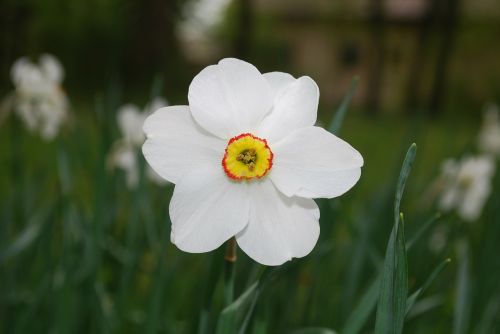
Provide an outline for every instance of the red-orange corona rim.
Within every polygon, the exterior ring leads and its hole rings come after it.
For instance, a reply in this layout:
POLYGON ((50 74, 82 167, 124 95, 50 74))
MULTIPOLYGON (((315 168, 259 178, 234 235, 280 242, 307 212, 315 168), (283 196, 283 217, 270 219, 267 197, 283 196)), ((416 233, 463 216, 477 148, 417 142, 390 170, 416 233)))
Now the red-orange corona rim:
POLYGON ((256 178, 261 178, 265 176, 273 166, 273 154, 266 140, 249 133, 244 133, 229 139, 222 162, 222 166, 227 176, 233 180, 250 180, 256 178))

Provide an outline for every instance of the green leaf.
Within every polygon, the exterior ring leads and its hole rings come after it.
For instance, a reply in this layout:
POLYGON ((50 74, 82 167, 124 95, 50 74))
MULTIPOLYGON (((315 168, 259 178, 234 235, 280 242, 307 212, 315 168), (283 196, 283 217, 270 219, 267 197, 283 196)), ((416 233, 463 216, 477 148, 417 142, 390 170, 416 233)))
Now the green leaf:
POLYGON ((346 322, 341 332, 341 333, 346 334, 355 334, 359 333, 368 319, 371 313, 374 309, 379 296, 380 278, 379 274, 375 280, 365 293, 356 307, 352 312, 346 322))
POLYGON ((155 279, 153 284, 151 296, 149 302, 146 325, 142 332, 147 333, 158 333, 162 308, 164 302, 162 299, 167 282, 166 275, 165 261, 167 253, 168 240, 170 236, 168 229, 164 228, 162 239, 162 248, 158 258, 156 266, 155 279))
POLYGON ((161 73, 157 73, 154 77, 150 92, 150 100, 152 100, 148 102, 151 102, 156 98, 161 96, 161 94, 164 84, 163 79, 163 75, 162 77, 161 73))
POLYGON ((223 334, 246 333, 251 318, 258 299, 260 294, 267 284, 272 276, 284 266, 279 267, 266 267, 259 280, 253 284, 239 297, 232 303, 225 308, 223 310, 219 316, 216 334, 223 334))
POLYGON ((279 272, 284 270, 285 268, 289 268, 290 264, 287 264, 276 267, 266 267, 266 268, 258 282, 257 290, 253 297, 252 302, 248 310, 244 320, 238 332, 240 334, 245 334, 249 325, 259 296, 266 286, 271 279, 273 277, 279 272))
POLYGON ((446 259, 437 266, 429 276, 422 286, 417 290, 409 297, 408 298, 406 304, 406 315, 409 312, 417 300, 423 293, 431 284, 434 280, 451 261, 450 258, 446 259))
POLYGON ((456 290, 455 306, 453 326, 453 334, 460 334, 467 333, 468 329, 470 314, 470 286, 471 284, 470 279, 469 266, 468 249, 465 244, 459 257, 458 278, 456 290))
POLYGON ((42 226, 48 217, 53 207, 50 205, 42 208, 31 217, 26 227, 14 241, 3 250, 0 253, 0 264, 18 255, 31 246, 40 235, 42 226))
POLYGON ((336 334, 336 332, 330 329, 326 328, 319 327, 316 327, 312 328, 305 328, 296 330, 291 333, 293 334, 336 334))
POLYGON ((493 333, 495 329, 495 320, 498 314, 500 307, 500 297, 498 293, 495 293, 492 297, 487 305, 479 323, 474 333, 483 334, 493 333))
POLYGON ((407 180, 413 164, 416 154, 417 148, 417 144, 413 143, 408 150, 401 170, 397 185, 394 206, 394 215, 395 225, 397 229, 397 227, 400 215, 400 205, 405 186, 407 180))
POLYGON ((428 220, 417 230, 412 238, 408 241, 406 245, 407 247, 407 251, 412 248, 412 247, 425 233, 429 228, 431 226, 443 217, 440 213, 436 213, 435 215, 428 220))
POLYGON ((397 185, 394 206, 394 225, 388 242, 382 275, 377 311, 375 329, 375 334, 397 334, 402 333, 406 311, 406 302, 408 289, 407 264, 406 250, 404 232, 404 221, 403 216, 400 212, 400 205, 405 186, 415 158, 416 152, 416 145, 412 144, 408 150, 402 167, 397 185))
POLYGON ((335 114, 333 119, 328 127, 328 131, 333 134, 338 135, 347 111, 353 96, 356 90, 358 82, 358 77, 354 77, 352 80, 351 85, 348 92, 343 99, 335 114))
POLYGON ((251 305, 253 297, 257 295, 258 287, 258 281, 249 287, 244 293, 231 304, 226 307, 220 314, 217 326, 217 334, 230 333, 236 333, 237 324, 238 320, 251 305))
POLYGON ((209 327, 210 311, 211 303, 216 287, 222 265, 222 261, 218 260, 223 257, 222 249, 220 249, 214 253, 210 255, 210 260, 208 264, 209 270, 205 285, 205 294, 203 299, 203 303, 199 318, 198 330, 198 334, 207 334, 210 332, 209 327))

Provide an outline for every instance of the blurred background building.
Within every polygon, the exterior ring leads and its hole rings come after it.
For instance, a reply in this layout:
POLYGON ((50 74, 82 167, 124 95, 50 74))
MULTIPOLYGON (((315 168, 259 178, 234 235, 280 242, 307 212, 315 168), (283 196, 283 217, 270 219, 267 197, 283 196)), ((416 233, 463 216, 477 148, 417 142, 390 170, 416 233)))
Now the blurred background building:
POLYGON ((334 106, 345 93, 353 76, 360 76, 360 84, 354 106, 367 114, 390 113, 438 114, 444 112, 478 113, 478 105, 500 96, 500 2, 493 0, 375 0, 336 1, 320 0, 168 0, 76 0, 71 2, 60 0, 5 0, 0 4, 1 54, 0 73, 3 79, 0 85, 1 92, 9 90, 9 67, 18 56, 50 52, 58 56, 67 67, 68 89, 84 95, 93 95, 111 81, 120 82, 129 95, 148 88, 153 78, 160 73, 165 79, 165 89, 181 103, 193 74, 205 65, 227 56, 235 56, 255 62, 262 71, 280 69, 297 75, 308 74, 318 82, 322 94, 321 101, 324 106, 334 106))

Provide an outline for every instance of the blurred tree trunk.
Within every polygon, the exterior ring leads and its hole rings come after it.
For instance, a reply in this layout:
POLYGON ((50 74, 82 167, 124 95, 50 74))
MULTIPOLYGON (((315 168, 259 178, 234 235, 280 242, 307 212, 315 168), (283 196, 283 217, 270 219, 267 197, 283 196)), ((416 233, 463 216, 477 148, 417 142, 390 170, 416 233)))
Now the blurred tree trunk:
POLYGON ((384 31, 385 19, 383 13, 383 0, 371 0, 369 9, 370 13, 370 42, 369 51, 370 61, 367 86, 366 107, 369 113, 373 115, 378 114, 380 107, 383 78, 383 68, 385 55, 384 48, 384 31))
POLYGON ((433 21, 437 8, 438 0, 427 0, 425 13, 419 22, 416 41, 416 46, 412 61, 409 70, 406 88, 405 109, 408 113, 413 113, 421 107, 421 103, 419 99, 421 93, 422 77, 426 74, 423 70, 426 62, 425 60, 429 49, 431 33, 433 26, 433 21))
POLYGON ((23 56, 31 56, 32 43, 30 43, 28 34, 29 24, 33 19, 33 12, 28 4, 23 2, 17 3, 10 1, 0 1, 0 43, 1 47, 0 58, 0 73, 2 80, 0 83, 0 90, 4 92, 12 90, 12 84, 10 81, 10 69, 16 58, 23 56))
POLYGON ((251 1, 253 0, 238 0, 237 3, 238 8, 238 12, 237 16, 238 20, 237 31, 235 35, 234 46, 234 54, 237 58, 244 59, 248 58, 251 47, 251 40, 253 25, 253 11, 251 1))
POLYGON ((126 71, 130 77, 136 80, 151 80, 152 76, 158 73, 164 72, 168 63, 173 62, 178 58, 178 44, 175 33, 175 21, 178 16, 181 8, 176 0, 135 0, 131 9, 130 16, 133 21, 131 25, 132 29, 130 38, 129 49, 129 53, 131 58, 126 60, 126 71))
POLYGON ((455 37, 458 24, 458 20, 460 0, 446 0, 442 2, 443 5, 440 12, 439 19, 441 34, 441 40, 436 62, 436 67, 429 100, 428 107, 430 114, 434 116, 438 114, 441 108, 446 88, 448 68, 454 45, 455 37))

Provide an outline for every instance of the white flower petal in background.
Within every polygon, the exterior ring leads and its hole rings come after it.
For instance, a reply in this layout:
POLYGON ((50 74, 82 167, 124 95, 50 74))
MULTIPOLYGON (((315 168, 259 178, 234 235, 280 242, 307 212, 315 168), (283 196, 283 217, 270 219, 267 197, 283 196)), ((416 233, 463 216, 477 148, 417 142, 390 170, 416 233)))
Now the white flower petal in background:
MULTIPOLYGON (((143 143, 145 139, 143 128, 145 120, 152 112, 167 105, 167 101, 161 97, 157 97, 147 104, 143 111, 133 104, 126 104, 119 108, 116 118, 118 127, 121 134, 121 138, 115 142, 109 155, 108 163, 111 168, 115 168, 122 169, 126 174, 127 185, 130 189, 138 186, 140 177, 140 162, 138 158, 143 143)), ((169 183, 166 179, 162 177, 147 165, 144 172, 147 179, 158 185, 163 185, 169 183)))
POLYGON ((196 1, 187 1, 182 9, 181 21, 176 25, 178 37, 182 44, 184 50, 185 56, 197 61, 211 57, 218 52, 216 31, 218 26, 222 23, 226 11, 232 0, 198 0, 196 1))
POLYGON ((486 107, 483 118, 483 123, 479 135, 478 142, 479 150, 484 153, 493 155, 494 156, 500 156, 500 115, 497 104, 490 104, 486 107))
POLYGON ((495 172, 495 164, 493 159, 488 156, 467 156, 458 161, 447 160, 443 163, 441 179, 443 186, 443 190, 439 202, 439 207, 444 211, 450 211, 455 209, 458 215, 463 219, 467 221, 472 221, 477 220, 480 216, 483 208, 490 195, 492 188, 491 182, 495 172))
POLYGON ((357 151, 344 141, 321 128, 312 126, 295 131, 273 146, 275 157, 273 168, 270 177, 279 190, 287 196, 298 196, 310 198, 333 198, 343 194, 356 184, 360 177, 363 158, 357 151))
POLYGON ((43 74, 46 79, 52 81, 56 85, 61 84, 64 78, 64 70, 61 64, 58 59, 53 56, 49 54, 45 54, 40 57, 39 61, 41 70, 43 74))
POLYGON ((193 80, 189 88, 188 96, 190 109, 194 118, 204 129, 221 138, 228 138, 242 133, 255 131, 266 114, 271 111, 272 99, 268 82, 254 66, 241 60, 229 58, 221 60, 218 64, 209 66, 202 70, 193 80))
POLYGON ((146 119, 144 128, 147 138, 143 146, 143 153, 151 167, 160 175, 176 184, 169 210, 172 223, 171 241, 180 249, 192 253, 212 251, 233 236, 244 252, 257 262, 267 265, 279 265, 293 258, 306 256, 314 248, 319 236, 319 210, 312 198, 339 196, 351 188, 359 180, 363 157, 346 142, 320 128, 312 126, 316 120, 319 91, 314 81, 310 77, 293 78, 290 74, 275 72, 263 75, 252 65, 238 59, 223 59, 216 65, 208 66, 194 78, 189 88, 189 106, 176 106, 160 109, 146 119))
POLYGON ((156 97, 149 103, 148 103, 144 109, 143 113, 149 116, 151 114, 157 110, 158 110, 169 105, 168 101, 165 98, 161 97, 156 97))
POLYGON ((38 133, 41 137, 47 140, 51 140, 56 137, 62 124, 66 121, 68 112, 68 101, 64 92, 61 87, 61 83, 64 75, 64 71, 58 60, 53 56, 46 54, 40 57, 38 65, 25 58, 21 58, 14 63, 11 69, 11 79, 15 86, 15 91, 13 95, 11 105, 13 110, 23 122, 29 131, 38 133))
POLYGON ((28 58, 24 57, 15 61, 11 68, 10 75, 11 73, 11 79, 13 83, 16 87, 21 85, 22 82, 26 76, 26 72, 28 68, 29 67, 33 66, 29 60, 28 58))
POLYGON ((261 264, 275 266, 295 258, 303 257, 310 253, 318 240, 320 231, 319 222, 319 210, 315 202, 310 199, 295 197, 289 198, 280 193, 271 182, 261 182, 257 181, 250 185, 251 197, 249 225, 236 236, 237 243, 246 254, 261 264))
POLYGON ((109 164, 114 168, 118 168, 124 171, 126 176, 126 183, 128 188, 132 189, 136 187, 139 183, 139 164, 137 155, 137 151, 133 149, 133 147, 122 142, 118 142, 112 150, 109 160, 109 164))
POLYGON ((138 107, 132 104, 126 104, 119 109, 117 115, 117 123, 124 140, 132 145, 140 145, 145 141, 145 136, 142 130, 142 126, 147 116, 147 115, 142 113, 138 107))

